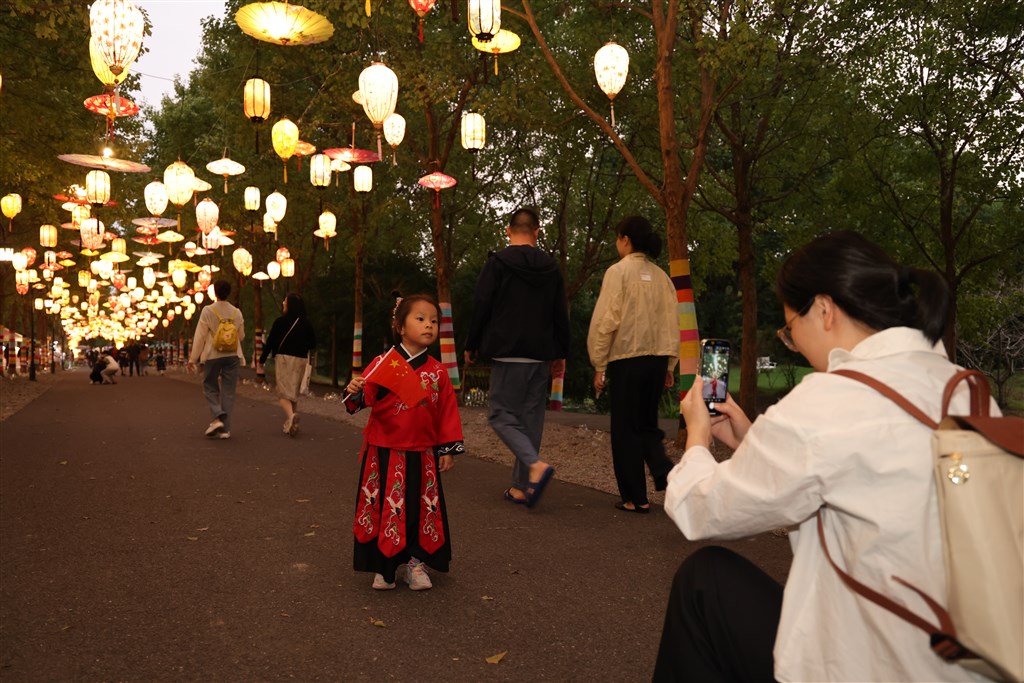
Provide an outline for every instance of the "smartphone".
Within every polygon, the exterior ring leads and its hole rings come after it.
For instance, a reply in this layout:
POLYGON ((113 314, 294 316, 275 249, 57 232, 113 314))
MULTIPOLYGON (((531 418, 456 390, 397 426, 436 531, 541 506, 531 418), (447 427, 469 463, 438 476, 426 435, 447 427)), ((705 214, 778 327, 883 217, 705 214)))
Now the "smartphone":
POLYGON ((719 339, 703 339, 701 343, 700 373, 703 381, 703 398, 712 416, 721 414, 715 409, 715 403, 725 403, 728 390, 730 344, 727 340, 719 339))

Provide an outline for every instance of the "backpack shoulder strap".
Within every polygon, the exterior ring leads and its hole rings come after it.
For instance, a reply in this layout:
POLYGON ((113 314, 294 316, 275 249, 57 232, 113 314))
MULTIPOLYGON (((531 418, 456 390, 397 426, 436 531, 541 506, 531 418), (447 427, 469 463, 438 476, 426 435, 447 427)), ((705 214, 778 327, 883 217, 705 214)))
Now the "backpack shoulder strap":
POLYGON ((895 403, 913 417, 933 430, 938 428, 938 423, 932 419, 915 405, 893 389, 887 385, 866 374, 850 370, 834 370, 830 374, 839 375, 849 378, 867 385, 895 403))

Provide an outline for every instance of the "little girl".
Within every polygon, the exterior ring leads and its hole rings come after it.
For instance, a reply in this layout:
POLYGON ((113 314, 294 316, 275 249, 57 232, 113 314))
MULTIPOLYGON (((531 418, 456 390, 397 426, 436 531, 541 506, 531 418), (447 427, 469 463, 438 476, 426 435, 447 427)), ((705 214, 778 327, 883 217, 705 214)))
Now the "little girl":
POLYGON ((402 340, 396 350, 420 378, 424 401, 408 407, 396 394, 374 382, 373 372, 387 354, 373 359, 363 376, 353 379, 347 387, 346 408, 350 414, 364 407, 373 408, 364 432, 355 521, 354 569, 374 573, 373 589, 393 590, 398 575, 415 591, 432 588, 425 566, 447 573, 452 553, 444 496, 439 474, 454 467, 454 455, 464 453, 463 435, 453 388, 444 366, 425 352, 436 338, 439 325, 439 307, 430 296, 416 295, 400 299, 394 310, 392 327, 402 340))

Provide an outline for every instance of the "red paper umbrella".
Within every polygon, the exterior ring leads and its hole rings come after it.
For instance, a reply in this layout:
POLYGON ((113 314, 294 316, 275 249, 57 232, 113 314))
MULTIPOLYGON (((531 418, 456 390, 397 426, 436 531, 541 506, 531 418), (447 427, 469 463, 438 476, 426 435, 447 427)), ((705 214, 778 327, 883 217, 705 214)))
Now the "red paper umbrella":
POLYGON ((160 232, 160 228, 152 226, 137 226, 136 231, 138 234, 150 236, 154 236, 160 232))
POLYGON ((73 257, 73 254, 67 251, 63 251, 56 252, 56 257, 61 260, 65 259, 69 259, 73 257))
MULTIPOLYGON (((51 196, 56 200, 63 202, 68 202, 81 205, 90 205, 91 203, 85 198, 74 197, 62 194, 58 194, 51 196)), ((119 203, 113 200, 108 200, 102 207, 110 207, 117 206, 119 203)))
POLYGON ((161 240, 154 236, 134 236, 130 239, 138 243, 152 246, 162 244, 161 240))
POLYGON ((139 112, 139 108, 137 104, 128 99, 112 94, 104 93, 89 98, 84 101, 85 108, 92 112, 96 113, 111 119, 121 117, 134 115, 139 112))
POLYGON ((455 178, 440 172, 433 172, 419 179, 419 184, 435 191, 435 204, 440 205, 439 194, 441 190, 450 188, 458 184, 455 178))
POLYGON ((324 150, 323 153, 333 159, 340 159, 345 162, 358 164, 371 163, 380 161, 380 156, 372 151, 351 147, 347 148, 333 148, 324 150))

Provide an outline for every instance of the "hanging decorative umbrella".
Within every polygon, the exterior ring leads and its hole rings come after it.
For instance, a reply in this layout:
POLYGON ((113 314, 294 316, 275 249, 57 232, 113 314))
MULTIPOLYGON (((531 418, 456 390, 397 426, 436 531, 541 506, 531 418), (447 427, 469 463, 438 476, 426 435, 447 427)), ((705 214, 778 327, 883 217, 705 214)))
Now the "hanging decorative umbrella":
POLYGON ((313 234, 324 239, 325 249, 328 249, 328 242, 329 238, 336 237, 336 216, 330 211, 325 211, 318 217, 318 228, 313 234))
POLYGON ((512 52, 518 49, 521 44, 521 38, 515 33, 505 29, 500 29, 490 41, 484 42, 474 37, 472 40, 473 47, 482 52, 490 53, 494 55, 494 74, 498 75, 498 55, 512 52))
POLYGON ((196 176, 193 181, 193 193, 196 193, 208 191, 212 189, 212 185, 208 182, 196 176))
POLYGON ((458 183, 455 178, 438 171, 436 171, 419 179, 418 183, 423 186, 435 191, 435 206, 440 206, 440 191, 454 186, 458 183))
POLYGON ((57 157, 59 159, 68 163, 93 169, 131 173, 150 172, 150 167, 134 161, 87 154, 64 154, 57 157))
POLYGON ((435 4, 437 0, 408 0, 411 8, 415 11, 419 18, 419 42, 423 43, 423 18, 432 8, 435 4))
POLYGON ((243 32, 261 41, 282 45, 311 45, 325 41, 333 35, 334 27, 325 17, 304 7, 283 2, 258 2, 243 6, 235 15, 235 20, 243 32))
POLYGON ((351 165, 342 159, 340 158, 331 158, 331 171, 335 173, 336 187, 338 186, 341 173, 351 170, 351 165))
POLYGON ((139 107, 132 101, 111 93, 103 93, 86 99, 83 104, 87 110, 105 117, 107 121, 107 140, 113 139, 113 128, 116 118, 135 115, 139 113, 139 107))
POLYGON ((309 156, 316 153, 316 147, 310 143, 302 140, 297 140, 294 155, 299 158, 298 169, 301 173, 301 158, 305 156, 309 156))
POLYGON ((334 148, 323 150, 325 154, 333 159, 342 161, 351 164, 362 164, 380 161, 381 157, 377 154, 370 150, 359 149, 354 147, 346 148, 334 148))
POLYGON ((241 164, 227 157, 227 150, 225 147, 224 156, 220 159, 210 162, 206 166, 207 170, 212 173, 223 176, 224 180, 224 193, 228 193, 228 177, 241 174, 245 172, 245 167, 241 164))
POLYGON ((596 78, 601 89, 609 98, 611 103, 611 125, 615 127, 614 104, 614 99, 625 83, 628 74, 629 56, 627 51, 622 47, 614 42, 608 42, 598 50, 594 57, 594 66, 596 78))
POLYGON ((383 121, 394 112, 397 101, 398 89, 398 80, 396 74, 388 67, 382 63, 376 61, 361 72, 359 78, 359 89, 362 94, 363 100, 362 106, 365 113, 377 131, 378 157, 382 157, 381 136, 383 121))

